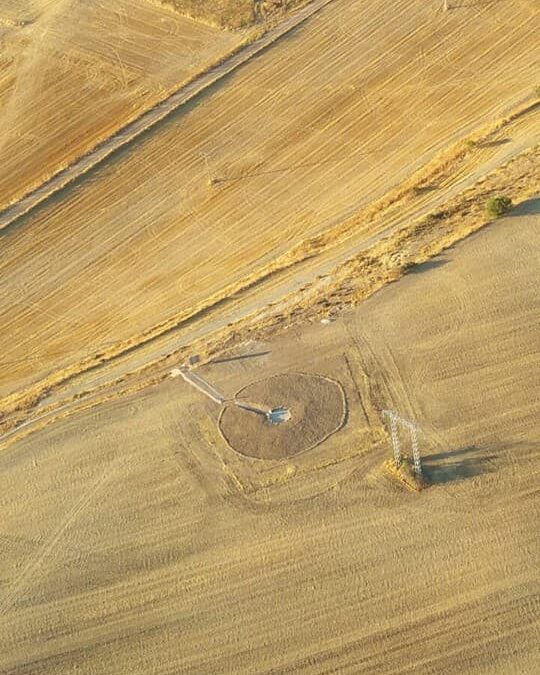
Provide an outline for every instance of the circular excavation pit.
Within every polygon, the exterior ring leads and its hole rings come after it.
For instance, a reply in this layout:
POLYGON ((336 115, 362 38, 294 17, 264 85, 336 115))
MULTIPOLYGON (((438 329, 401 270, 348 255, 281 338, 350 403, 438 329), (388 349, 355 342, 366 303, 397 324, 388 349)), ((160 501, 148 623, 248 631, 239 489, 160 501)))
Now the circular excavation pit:
POLYGON ((318 445, 343 426, 347 409, 344 391, 339 383, 329 378, 317 375, 298 373, 285 373, 249 384, 237 393, 236 400, 239 405, 230 402, 222 411, 219 420, 219 427, 222 435, 230 447, 242 455, 262 459, 280 459, 289 458, 311 449, 318 445), (265 414, 257 414, 256 409, 269 411, 265 414))

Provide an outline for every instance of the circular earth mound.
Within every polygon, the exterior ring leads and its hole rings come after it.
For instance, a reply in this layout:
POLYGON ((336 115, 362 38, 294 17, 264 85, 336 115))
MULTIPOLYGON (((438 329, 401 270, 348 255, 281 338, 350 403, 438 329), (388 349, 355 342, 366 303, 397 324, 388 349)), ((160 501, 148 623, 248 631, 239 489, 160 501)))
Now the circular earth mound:
POLYGON ((244 409, 230 403, 223 409, 219 419, 220 431, 231 448, 244 455, 262 459, 279 459, 291 457, 314 447, 340 429, 344 422, 346 414, 346 401, 342 387, 338 382, 322 376, 298 373, 285 373, 250 384, 237 393, 236 400, 244 404, 263 410, 284 407, 290 411, 290 419, 280 424, 272 424, 264 415, 244 409))

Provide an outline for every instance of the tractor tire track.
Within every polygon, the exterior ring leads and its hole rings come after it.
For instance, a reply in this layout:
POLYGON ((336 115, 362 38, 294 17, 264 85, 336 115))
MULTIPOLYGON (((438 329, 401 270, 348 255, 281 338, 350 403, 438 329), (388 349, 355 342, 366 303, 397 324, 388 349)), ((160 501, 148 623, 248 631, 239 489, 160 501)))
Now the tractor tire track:
POLYGON ((35 580, 47 559, 52 559, 59 543, 73 524, 89 505, 98 493, 118 473, 122 460, 118 459, 113 461, 84 493, 80 497, 68 512, 57 528, 29 558, 21 571, 11 584, 6 594, 0 602, 0 617, 5 616, 12 608, 30 584, 31 580, 35 580))

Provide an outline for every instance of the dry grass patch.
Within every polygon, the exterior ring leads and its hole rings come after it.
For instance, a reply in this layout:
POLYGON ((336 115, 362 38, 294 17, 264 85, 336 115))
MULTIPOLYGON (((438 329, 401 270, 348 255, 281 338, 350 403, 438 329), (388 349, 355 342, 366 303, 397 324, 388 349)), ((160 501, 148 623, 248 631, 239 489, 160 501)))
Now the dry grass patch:
POLYGON ((210 2, 206 0, 161 0, 164 4, 172 6, 181 14, 222 28, 235 29, 247 27, 258 21, 264 20, 283 13, 300 4, 304 4, 306 0, 214 0, 210 2))
POLYGON ((416 474, 413 468, 412 461, 408 458, 404 458, 401 464, 398 467, 392 459, 386 460, 383 465, 384 471, 390 474, 393 478, 398 480, 402 484, 410 490, 418 492, 428 487, 427 483, 424 477, 416 474))

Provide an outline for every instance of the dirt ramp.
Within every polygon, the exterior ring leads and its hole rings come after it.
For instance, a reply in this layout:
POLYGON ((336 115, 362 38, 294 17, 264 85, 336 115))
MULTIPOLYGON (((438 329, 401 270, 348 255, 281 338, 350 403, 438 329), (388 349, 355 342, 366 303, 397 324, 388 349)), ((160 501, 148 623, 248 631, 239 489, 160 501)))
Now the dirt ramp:
POLYGON ((251 412, 232 404, 224 408, 219 420, 220 431, 230 447, 242 455, 263 459, 281 459, 295 456, 317 446, 342 427, 346 419, 347 405, 343 389, 337 381, 318 375, 298 373, 285 373, 252 383, 239 391, 235 397, 239 402, 254 404, 264 409, 269 409, 283 406, 290 410, 291 418, 282 424, 271 424, 265 416, 251 412))

